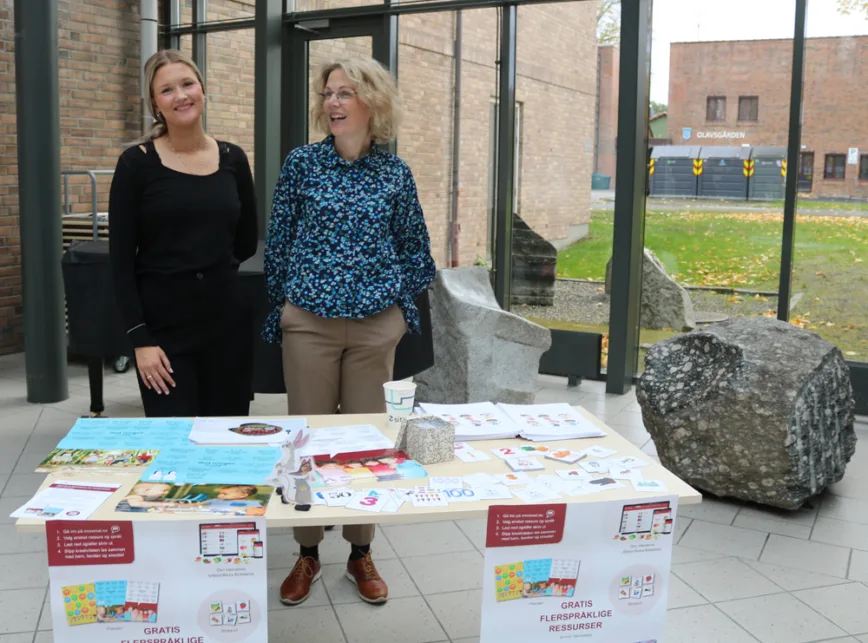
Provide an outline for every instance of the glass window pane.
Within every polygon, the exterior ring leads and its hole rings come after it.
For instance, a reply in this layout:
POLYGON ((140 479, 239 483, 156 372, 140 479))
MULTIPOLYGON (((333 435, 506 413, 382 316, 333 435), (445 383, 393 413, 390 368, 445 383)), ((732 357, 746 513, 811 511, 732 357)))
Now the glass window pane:
POLYGON ((564 3, 524 5, 518 8, 517 37, 517 172, 515 184, 516 209, 513 226, 512 311, 554 329, 608 334, 609 300, 605 284, 606 269, 612 250, 614 189, 616 181, 616 151, 620 61, 618 13, 602 17, 598 40, 597 3, 568 2, 564 3))
MULTIPOLYGON (((660 0, 654 1, 651 90, 652 101, 666 105, 669 146, 652 146, 649 168, 649 197, 646 207, 645 245, 660 261, 671 281, 645 282, 642 294, 639 371, 644 368, 643 350, 654 343, 690 329, 736 316, 775 316, 777 310, 783 224, 783 206, 787 153, 795 0, 757 3, 751 0, 730 0, 724 13, 718 3, 708 1, 660 0), (653 306, 666 287, 680 294, 673 299, 680 304, 665 307, 653 306), (751 20, 722 19, 724 15, 752 16, 751 20)), ((803 172, 810 178, 813 160, 803 156, 803 172)))
POLYGON ((255 0, 208 0, 206 7, 207 21, 210 22, 253 18, 255 15, 255 0))
POLYGON ((457 12, 404 15, 399 18, 398 80, 405 103, 404 119, 398 138, 398 154, 407 162, 414 173, 432 244, 432 253, 438 267, 484 265, 491 266, 493 183, 497 81, 497 11, 492 9, 464 10, 461 15, 462 47, 456 52, 455 36, 459 27, 457 12), (460 83, 456 83, 456 54, 461 56, 460 83), (456 130, 459 135, 456 156, 454 148, 456 130))
POLYGON ((865 64, 868 53, 868 14, 856 12, 848 16, 838 15, 833 4, 811 2, 808 9, 802 136, 802 149, 812 152, 823 167, 798 195, 790 322, 817 333, 840 348, 847 361, 868 363, 868 183, 866 173, 868 162, 868 69, 865 64))
MULTIPOLYGON (((252 168, 254 163, 254 154, 255 46, 255 32, 252 28, 243 30, 214 32, 207 35, 206 73, 205 78, 207 93, 206 122, 208 132, 217 139, 233 143, 239 146, 246 152, 252 168)), ((210 2, 209 7, 217 3, 210 2)))
POLYGON ((288 11, 302 12, 335 9, 340 9, 381 4, 383 4, 382 0, 287 0, 286 7, 288 11))

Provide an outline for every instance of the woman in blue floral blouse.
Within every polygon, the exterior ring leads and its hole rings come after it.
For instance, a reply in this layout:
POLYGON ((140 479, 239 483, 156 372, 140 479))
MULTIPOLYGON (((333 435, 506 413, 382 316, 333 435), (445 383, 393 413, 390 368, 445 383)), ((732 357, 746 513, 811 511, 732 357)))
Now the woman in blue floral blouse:
MULTIPOLYGON (((329 135, 322 142, 294 149, 285 160, 275 191, 265 253, 265 272, 272 311, 262 333, 267 342, 281 343, 289 413, 293 415, 378 413, 385 412, 383 384, 391 379, 396 346, 406 332, 420 333, 419 314, 414 302, 436 275, 428 234, 411 169, 404 161, 376 146, 393 141, 401 118, 398 92, 390 73, 373 59, 356 59, 327 64, 317 77, 318 99, 312 112, 312 121, 329 135)), ((345 576, 357 585, 360 598, 370 603, 385 603, 388 592, 371 559, 370 546, 374 536, 374 525, 344 526, 343 536, 352 546, 345 576)), ((292 606, 307 599, 312 583, 321 577, 318 546, 323 537, 323 527, 295 529, 301 552, 295 567, 280 588, 281 601, 292 606)))

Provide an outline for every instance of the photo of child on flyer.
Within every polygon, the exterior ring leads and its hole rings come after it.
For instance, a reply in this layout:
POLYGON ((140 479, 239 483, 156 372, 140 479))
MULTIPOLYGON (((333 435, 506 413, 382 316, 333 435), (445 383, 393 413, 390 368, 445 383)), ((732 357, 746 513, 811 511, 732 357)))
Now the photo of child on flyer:
POLYGON ((201 513, 240 516, 264 516, 268 501, 274 489, 268 486, 246 485, 181 484, 139 481, 116 507, 117 512, 184 513, 201 513))
POLYGON ((331 458, 324 456, 315 456, 314 461, 319 478, 313 486, 347 484, 353 481, 367 478, 385 481, 427 477, 427 473, 422 465, 411 459, 405 452, 393 450, 383 451, 374 451, 363 454, 341 454, 331 458))

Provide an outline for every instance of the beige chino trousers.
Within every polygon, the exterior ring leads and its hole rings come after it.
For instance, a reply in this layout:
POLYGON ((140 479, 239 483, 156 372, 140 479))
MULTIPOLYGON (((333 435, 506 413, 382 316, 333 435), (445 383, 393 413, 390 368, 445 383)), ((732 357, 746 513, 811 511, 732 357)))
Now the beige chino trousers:
MULTIPOLYGON (((323 318, 286 302, 281 316, 283 369, 290 415, 317 415, 341 413, 346 414, 385 413, 385 400, 382 385, 392 379, 395 350, 407 327, 400 308, 394 305, 379 313, 363 319, 323 318)), ((375 525, 344 525, 342 537, 353 545, 370 545, 375 535, 375 525)), ((294 538, 301 546, 310 547, 318 545, 324 537, 324 527, 294 528, 294 538)))

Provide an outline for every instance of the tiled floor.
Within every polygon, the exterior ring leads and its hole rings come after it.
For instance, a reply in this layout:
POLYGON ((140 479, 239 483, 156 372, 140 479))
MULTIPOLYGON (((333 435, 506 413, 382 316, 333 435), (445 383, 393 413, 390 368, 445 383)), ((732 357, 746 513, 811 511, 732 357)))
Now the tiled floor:
MULTIPOLYGON (((790 515, 706 498, 702 505, 680 509, 674 553, 666 643, 802 643, 824 641, 868 643, 868 446, 868 424, 863 416, 857 424, 859 446, 845 478, 812 507, 790 515)), ((380 531, 373 547, 380 569, 390 585, 392 599, 382 608, 359 603, 340 571, 347 552, 338 532, 330 532, 323 547, 324 577, 304 607, 285 608, 275 599, 270 602, 271 641, 318 643, 402 643, 469 642, 478 641, 484 523, 479 520, 387 527, 380 531)), ((86 370, 81 365, 70 365, 70 399, 58 404, 27 404, 23 356, 0 357, 0 643, 44 643, 52 640, 48 609, 44 537, 16 533, 8 514, 30 496, 42 479, 32 469, 89 407, 86 370)), ((634 396, 607 396, 601 383, 589 382, 568 390, 563 379, 541 376, 538 401, 565 401, 585 406, 650 455, 655 455, 634 396)), ((108 415, 133 417, 142 413, 133 374, 118 375, 107 370, 105 389, 108 415)), ((287 532, 269 532, 271 596, 293 562, 294 544, 287 532)), ((280 415, 284 408, 282 396, 258 396, 252 412, 259 415, 280 415)))

